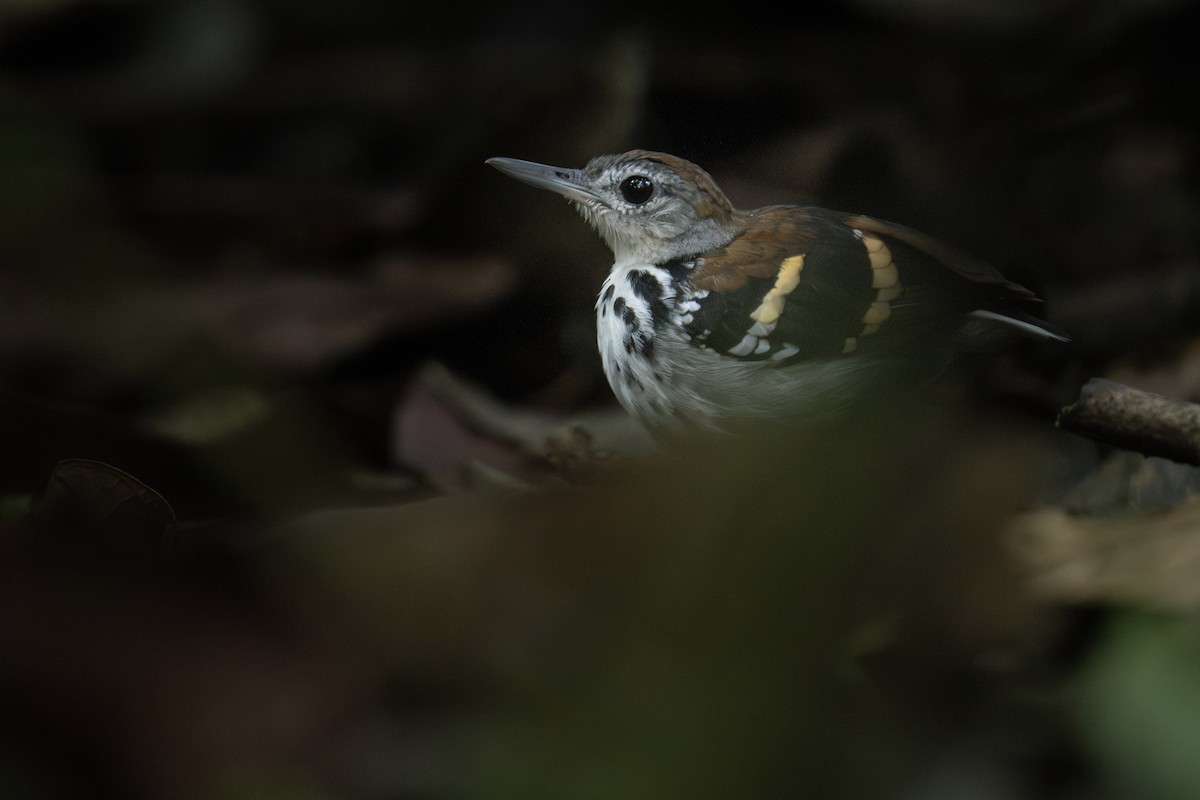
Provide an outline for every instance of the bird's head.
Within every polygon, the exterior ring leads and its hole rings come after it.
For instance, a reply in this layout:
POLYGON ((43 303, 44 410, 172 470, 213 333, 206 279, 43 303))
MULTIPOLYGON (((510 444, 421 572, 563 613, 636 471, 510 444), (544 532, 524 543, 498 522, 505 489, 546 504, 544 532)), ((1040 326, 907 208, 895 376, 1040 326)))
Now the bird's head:
POLYGON ((598 156, 581 169, 560 168, 511 158, 491 158, 486 162, 519 181, 558 193, 569 199, 603 237, 619 262, 663 263, 727 244, 738 232, 737 212, 709 174, 689 161, 667 154, 636 149, 622 154, 598 156))

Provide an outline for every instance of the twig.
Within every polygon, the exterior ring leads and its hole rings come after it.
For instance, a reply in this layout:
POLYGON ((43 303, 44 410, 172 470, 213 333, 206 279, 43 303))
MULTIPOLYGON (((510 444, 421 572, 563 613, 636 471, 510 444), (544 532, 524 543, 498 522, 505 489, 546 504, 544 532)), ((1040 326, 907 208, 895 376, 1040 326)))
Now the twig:
POLYGON ((423 369, 421 379, 432 394, 458 417, 461 422, 477 434, 515 448, 523 455, 547 461, 560 467, 590 462, 603 455, 613 454, 627 456, 644 454, 653 450, 653 443, 648 434, 626 414, 619 411, 583 413, 569 418, 507 406, 480 388, 460 378, 441 365, 434 362, 423 369))
POLYGON ((1062 429, 1107 444, 1153 456, 1158 456, 1184 463, 1200 466, 1200 405, 1171 399, 1104 379, 1092 379, 1082 388, 1079 400, 1061 411, 1056 424, 1062 429))

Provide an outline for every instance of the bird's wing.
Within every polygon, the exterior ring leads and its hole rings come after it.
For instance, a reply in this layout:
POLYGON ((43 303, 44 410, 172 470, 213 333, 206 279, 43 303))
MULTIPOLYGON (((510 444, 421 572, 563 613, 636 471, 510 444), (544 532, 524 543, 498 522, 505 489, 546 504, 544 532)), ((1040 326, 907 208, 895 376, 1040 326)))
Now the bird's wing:
POLYGON ((915 231, 883 221, 807 207, 775 206, 751 214, 742 233, 727 245, 692 259, 688 276, 693 292, 682 318, 693 343, 743 359, 792 362, 916 346, 923 335, 951 339, 973 311, 982 311, 1003 323, 1040 330, 1027 314, 1007 317, 1006 306, 1037 300, 1031 291, 1009 281, 993 268, 915 231))
POLYGON ((899 224, 861 215, 837 215, 842 223, 863 232, 880 238, 891 245, 891 249, 908 249, 923 256, 940 267, 950 270, 969 282, 982 286, 1002 287, 1007 295, 1035 302, 1038 298, 1032 291, 1007 279, 991 265, 928 235, 899 224))

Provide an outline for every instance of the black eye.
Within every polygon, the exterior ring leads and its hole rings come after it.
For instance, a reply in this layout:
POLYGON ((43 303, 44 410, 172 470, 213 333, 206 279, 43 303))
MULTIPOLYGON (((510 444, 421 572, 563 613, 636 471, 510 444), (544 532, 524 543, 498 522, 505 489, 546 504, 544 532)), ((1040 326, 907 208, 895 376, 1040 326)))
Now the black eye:
POLYGON ((654 185, 650 178, 643 175, 632 175, 620 183, 619 190, 626 201, 634 205, 639 205, 649 200, 653 193, 654 185))

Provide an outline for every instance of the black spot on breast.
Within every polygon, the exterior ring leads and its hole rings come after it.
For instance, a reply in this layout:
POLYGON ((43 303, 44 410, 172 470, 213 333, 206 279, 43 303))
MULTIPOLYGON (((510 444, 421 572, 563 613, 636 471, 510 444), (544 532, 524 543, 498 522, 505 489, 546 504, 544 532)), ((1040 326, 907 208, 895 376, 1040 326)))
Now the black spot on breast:
POLYGON ((651 274, 642 270, 634 270, 628 273, 628 282, 633 292, 651 305, 662 298, 662 286, 651 274))
POLYGON ((640 328, 640 324, 634 311, 625 304, 622 298, 618 298, 617 302, 614 306, 614 311, 617 311, 621 316, 628 329, 632 332, 637 332, 640 328))
POLYGON ((604 293, 603 298, 604 302, 611 302, 615 291, 615 285, 610 284, 604 293))
POLYGON ((645 301, 651 313, 651 317, 656 328, 666 321, 669 310, 663 302, 664 287, 655 276, 648 272, 641 270, 633 270, 628 274, 627 279, 633 293, 645 301))
POLYGON ((653 331, 645 329, 633 308, 629 306, 624 297, 617 297, 612 306, 614 314, 619 315, 626 328, 626 334, 623 340, 623 345, 625 352, 631 354, 635 352, 649 359, 653 359, 654 349, 653 331))
POLYGON ((638 351, 649 361, 653 362, 654 358, 654 338, 644 338, 639 341, 638 351))

